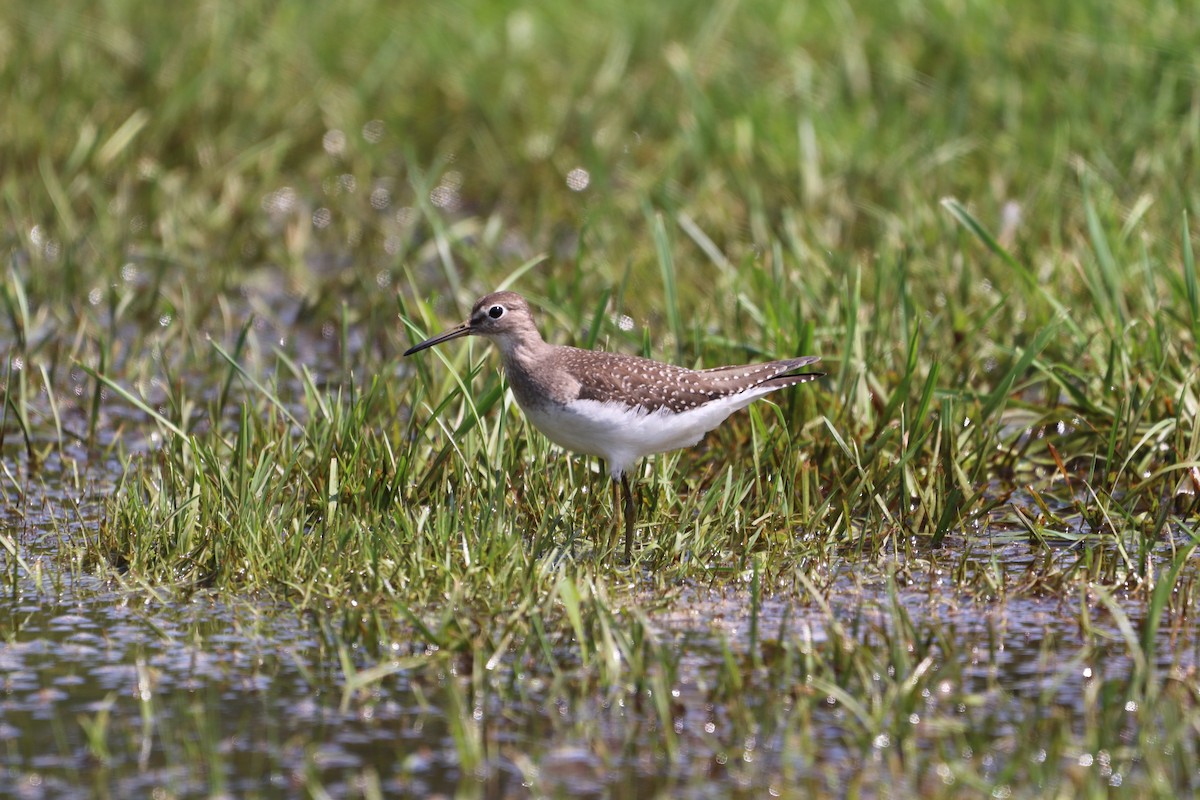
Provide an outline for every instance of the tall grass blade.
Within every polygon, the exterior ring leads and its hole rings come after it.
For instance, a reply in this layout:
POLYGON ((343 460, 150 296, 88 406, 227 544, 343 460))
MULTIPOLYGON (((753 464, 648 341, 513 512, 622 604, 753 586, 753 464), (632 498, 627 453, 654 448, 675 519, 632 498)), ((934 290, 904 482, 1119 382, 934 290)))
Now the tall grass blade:
POLYGON ((143 400, 132 394, 119 383, 100 373, 88 365, 78 364, 79 368, 101 384, 107 387, 140 411, 156 421, 161 426, 172 433, 186 443, 189 439, 188 434, 176 424, 151 407, 143 400))
POLYGON ((1027 291, 1033 291, 1039 284, 1032 272, 1006 249, 1000 243, 975 216, 971 214, 961 202, 951 196, 941 199, 941 205, 965 228, 1018 275, 1021 279, 1027 291))
POLYGON ((664 297, 664 309, 675 343, 677 361, 682 361, 685 338, 679 304, 674 258, 663 212, 654 212, 651 221, 656 252, 663 283, 664 297))
POLYGON ((1200 282, 1198 278, 1195 258, 1187 211, 1183 212, 1182 228, 1182 238, 1183 268, 1185 292, 1192 329, 1193 342, 1200 343, 1200 282))

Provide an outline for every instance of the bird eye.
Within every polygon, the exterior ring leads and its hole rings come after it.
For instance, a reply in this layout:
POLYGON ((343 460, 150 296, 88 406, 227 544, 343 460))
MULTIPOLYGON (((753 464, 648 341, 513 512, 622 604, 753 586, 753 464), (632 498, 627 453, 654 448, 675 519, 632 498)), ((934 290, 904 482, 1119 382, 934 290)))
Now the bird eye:
POLYGON ((494 305, 489 309, 488 314, 492 319, 498 319, 504 315, 505 311, 503 306, 498 305, 494 305))

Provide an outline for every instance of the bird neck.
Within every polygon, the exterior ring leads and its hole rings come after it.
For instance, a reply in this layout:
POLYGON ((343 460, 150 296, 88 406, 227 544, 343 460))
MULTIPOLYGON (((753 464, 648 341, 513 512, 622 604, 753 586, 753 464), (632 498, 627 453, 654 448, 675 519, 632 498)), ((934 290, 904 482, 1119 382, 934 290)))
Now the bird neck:
POLYGON ((553 347, 544 341, 536 328, 531 325, 527 328, 502 335, 492 337, 494 343, 500 351, 505 365, 530 364, 546 354, 553 347))
POLYGON ((531 336, 506 342, 502 344, 498 342, 504 371, 509 384, 522 408, 536 407, 542 405, 549 399, 555 399, 557 394, 553 387, 554 377, 544 369, 555 348, 537 336, 531 336))

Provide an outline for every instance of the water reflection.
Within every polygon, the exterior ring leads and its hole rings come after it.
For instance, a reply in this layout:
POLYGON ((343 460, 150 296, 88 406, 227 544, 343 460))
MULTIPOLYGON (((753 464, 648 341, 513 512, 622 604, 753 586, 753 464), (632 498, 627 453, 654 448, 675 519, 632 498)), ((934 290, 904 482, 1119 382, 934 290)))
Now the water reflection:
MULTIPOLYGON (((1029 700, 1047 692, 1070 714, 1093 682, 1129 672, 1129 659, 1116 625, 1098 615, 1092 633, 1081 633, 1071 598, 1021 596, 987 603, 914 584, 904 587, 849 574, 835 576, 826 588, 829 609, 788 596, 762 596, 755 619, 747 589, 686 587, 650 619, 654 634, 678 655, 670 682, 606 699, 581 685, 574 694, 527 667, 501 662, 498 683, 516 682, 520 689, 473 699, 458 690, 456 676, 405 668, 345 702, 345 677, 332 639, 288 606, 200 593, 183 600, 74 573, 39 582, 19 569, 0 603, 0 776, 19 796, 76 792, 100 784, 113 794, 142 795, 163 788, 177 795, 203 795, 217 788, 234 796, 273 790, 287 795, 318 784, 333 795, 356 794, 372 780, 387 794, 451 794, 466 783, 495 796, 520 796, 535 775, 537 787, 584 797, 633 796, 689 783, 701 774, 725 791, 758 792, 810 767, 811 751, 849 776, 861 758, 844 736, 855 720, 833 694, 814 710, 806 744, 799 751, 787 724, 745 735, 738 713, 769 721, 798 713, 806 689, 803 653, 832 658, 831 636, 850 637, 852 646, 885 645, 906 614, 911 624, 935 631, 929 687, 905 720, 914 727, 959 715, 966 723, 986 709, 995 737, 1017 732, 1029 700), (731 655, 745 670, 740 698, 726 697, 720 676, 731 655), (790 689, 772 683, 773 665, 792 657, 790 689), (975 696, 986 708, 945 708, 945 701, 975 696), (655 692, 668 691, 666 718, 656 711, 655 692), (675 742, 667 752, 654 745, 666 734, 675 742)), ((1162 654, 1163 669, 1195 664, 1188 655, 1162 654)), ((874 733, 874 748, 882 753, 895 745, 890 735, 874 733)), ((352 651, 357 668, 369 668, 375 659, 352 651)), ((94 509, 80 517, 84 526, 98 523, 94 509)), ((1029 557, 1006 545, 1016 565, 1029 557)), ((47 508, 62 498, 43 498, 35 507, 47 508)), ((15 518, 10 508, 2 521, 8 531, 15 518)), ((897 676, 880 673, 880 686, 897 676)))

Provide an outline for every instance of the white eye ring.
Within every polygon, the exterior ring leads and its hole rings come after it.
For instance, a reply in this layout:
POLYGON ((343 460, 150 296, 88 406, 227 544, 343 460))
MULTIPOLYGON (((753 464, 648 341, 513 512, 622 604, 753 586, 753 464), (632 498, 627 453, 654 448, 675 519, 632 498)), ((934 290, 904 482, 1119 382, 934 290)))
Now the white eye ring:
POLYGON ((493 305, 488 311, 488 316, 493 319, 499 319, 504 315, 505 311, 504 307, 500 305, 493 305))

